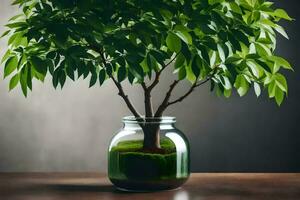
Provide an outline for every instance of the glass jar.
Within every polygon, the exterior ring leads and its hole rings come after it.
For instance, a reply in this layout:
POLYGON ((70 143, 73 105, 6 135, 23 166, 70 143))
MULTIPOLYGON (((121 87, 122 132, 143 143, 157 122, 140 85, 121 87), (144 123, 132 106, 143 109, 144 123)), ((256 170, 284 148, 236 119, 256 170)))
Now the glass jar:
POLYGON ((112 139, 109 147, 108 158, 108 176, 112 183, 120 190, 135 191, 142 191, 163 190, 174 189, 185 183, 189 176, 190 172, 190 158, 188 141, 182 132, 177 129, 174 125, 177 120, 173 117, 169 117, 138 119, 134 117, 125 117, 123 120, 124 126, 112 139))

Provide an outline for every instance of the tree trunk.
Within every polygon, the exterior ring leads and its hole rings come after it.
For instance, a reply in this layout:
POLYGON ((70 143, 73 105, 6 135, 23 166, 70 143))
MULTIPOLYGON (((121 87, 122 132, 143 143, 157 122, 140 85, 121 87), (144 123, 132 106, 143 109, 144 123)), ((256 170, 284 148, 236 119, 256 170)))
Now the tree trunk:
POLYGON ((143 129, 144 135, 143 149, 146 151, 159 151, 161 150, 160 143, 160 131, 159 124, 157 123, 152 123, 154 124, 148 123, 150 124, 145 124, 142 129, 143 129))

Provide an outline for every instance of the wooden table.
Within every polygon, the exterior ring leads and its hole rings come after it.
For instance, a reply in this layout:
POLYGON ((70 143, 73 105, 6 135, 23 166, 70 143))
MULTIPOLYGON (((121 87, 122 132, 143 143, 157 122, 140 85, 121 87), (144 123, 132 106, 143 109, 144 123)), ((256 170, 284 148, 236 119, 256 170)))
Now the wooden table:
POLYGON ((181 188, 176 190, 150 193, 129 193, 117 191, 111 184, 104 174, 92 173, 0 173, 0 200, 70 200, 68 199, 76 200, 99 200, 112 200, 116 199, 121 200, 158 200, 162 199, 183 200, 205 200, 216 199, 225 200, 232 199, 268 199, 273 200, 300 199, 300 174, 241 174, 231 173, 227 174, 221 173, 200 173, 192 174, 188 182, 181 188))

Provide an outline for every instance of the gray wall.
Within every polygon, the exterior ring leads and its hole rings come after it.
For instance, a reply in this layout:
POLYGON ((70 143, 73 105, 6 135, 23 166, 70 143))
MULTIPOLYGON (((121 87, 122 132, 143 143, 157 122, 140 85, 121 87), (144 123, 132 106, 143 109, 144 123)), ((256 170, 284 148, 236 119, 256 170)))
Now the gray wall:
MULTIPOLYGON (((96 87, 89 89, 87 81, 79 81, 75 83, 69 80, 63 91, 52 89, 51 80, 46 80, 45 84, 34 82, 34 91, 26 100, 21 94, 19 89, 8 93, 8 80, 2 80, 3 74, 1 69, 0 94, 0 171, 106 171, 106 149, 112 136, 121 126, 121 117, 129 114, 112 83, 108 82, 102 88, 96 87)), ((271 101, 266 98, 257 99, 252 91, 244 98, 234 97, 228 100, 217 97, 209 92, 209 87, 204 87, 199 89, 184 102, 168 110, 167 114, 176 116, 178 120, 178 127, 185 132, 191 143, 192 171, 300 171, 300 130, 299 126, 300 112, 299 97, 300 99, 299 54, 299 20, 294 23, 285 23, 292 40, 286 41, 280 38, 278 46, 278 53, 288 58, 295 67, 297 73, 288 73, 290 88, 289 97, 280 109, 271 101)), ((1 0, 0 11, 0 31, 3 32, 5 24, 8 18, 17 12, 17 8, 10 7, 10 0, 1 0)), ((294 0, 278 1, 277 5, 287 9, 293 17, 299 18, 298 1, 294 0)), ((131 88, 127 84, 126 89, 141 111, 143 99, 141 89, 137 87, 131 88)), ((156 106, 172 78, 164 75, 162 87, 156 91, 156 106)), ((0 40, 0 55, 5 52, 6 40, 0 40)), ((183 85, 176 91, 178 96, 188 89, 188 85, 183 85)))

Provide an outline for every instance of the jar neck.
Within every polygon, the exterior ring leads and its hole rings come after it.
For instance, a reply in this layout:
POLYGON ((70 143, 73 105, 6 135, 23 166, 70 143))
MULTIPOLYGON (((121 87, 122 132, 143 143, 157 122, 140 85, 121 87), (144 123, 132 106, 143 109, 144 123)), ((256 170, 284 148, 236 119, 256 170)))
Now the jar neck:
POLYGON ((165 116, 157 118, 156 117, 146 118, 137 118, 133 116, 128 116, 123 118, 123 122, 125 127, 140 128, 143 126, 151 126, 168 127, 172 127, 174 126, 176 122, 176 118, 174 117, 165 116))

